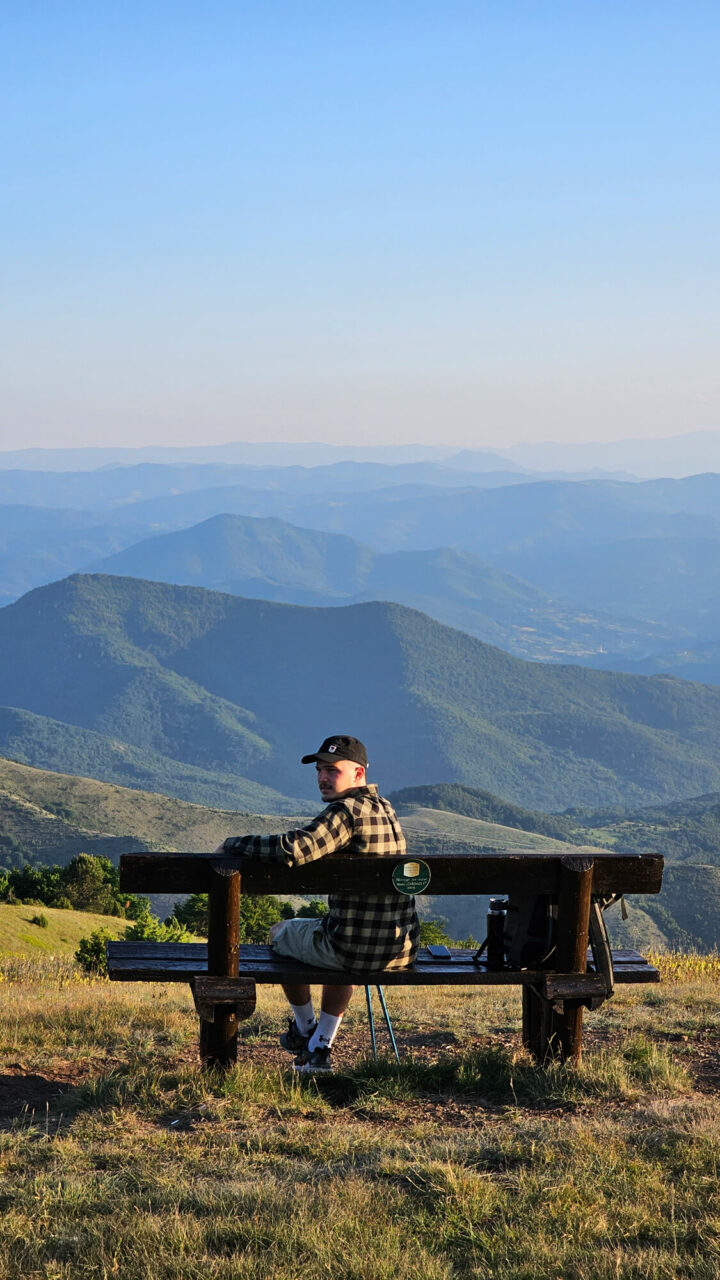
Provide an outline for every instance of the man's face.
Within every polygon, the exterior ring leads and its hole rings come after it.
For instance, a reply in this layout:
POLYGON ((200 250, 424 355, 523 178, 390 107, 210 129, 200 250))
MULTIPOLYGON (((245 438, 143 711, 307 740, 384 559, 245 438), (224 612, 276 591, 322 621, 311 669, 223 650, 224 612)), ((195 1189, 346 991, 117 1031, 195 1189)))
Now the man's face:
POLYGON ((341 759, 331 762, 317 761, 316 770, 319 789, 323 799, 329 802, 351 789, 364 785, 365 781, 365 769, 361 766, 352 761, 341 759))

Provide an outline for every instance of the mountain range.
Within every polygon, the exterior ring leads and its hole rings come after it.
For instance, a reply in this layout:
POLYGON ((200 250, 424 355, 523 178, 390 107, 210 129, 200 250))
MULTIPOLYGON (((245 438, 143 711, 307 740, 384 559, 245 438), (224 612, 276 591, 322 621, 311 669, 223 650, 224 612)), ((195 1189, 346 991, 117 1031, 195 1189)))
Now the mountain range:
POLYGON ((152 790, 190 802, 246 812, 292 813, 302 809, 306 801, 281 794, 278 790, 252 781, 237 774, 190 764, 156 750, 136 746, 112 736, 16 708, 0 707, 0 753, 26 765, 93 778, 131 788, 152 790))
MULTIPOLYGON (((27 590, 77 570, 130 573, 209 586, 286 602, 317 604, 378 598, 402 602, 523 656, 555 661, 564 658, 613 670, 683 674, 720 681, 720 613, 718 609, 720 476, 710 474, 642 482, 550 480, 546 474, 507 470, 500 454, 479 451, 362 455, 343 460, 332 452, 312 465, 283 464, 253 465, 229 459, 233 451, 213 461, 142 462, 90 471, 0 470, 0 601, 12 602, 27 590), (189 574, 190 560, 209 556, 207 520, 230 515, 243 522, 244 549, 236 532, 213 573, 189 574), (330 538, 355 541, 345 573, 326 574, 330 538), (172 553, 168 537, 175 532, 183 552, 172 553), (159 535, 167 538, 153 550, 148 540, 159 535)), ((335 559, 339 567, 349 544, 340 542, 335 559)))
POLYGON ((277 519, 221 515, 189 528, 145 539, 90 566, 93 571, 209 588, 234 594, 308 605, 346 604, 374 600, 394 601, 428 613, 431 617, 524 657, 600 661, 609 650, 637 660, 678 640, 677 633, 650 623, 641 624, 563 606, 545 592, 467 552, 446 547, 425 551, 378 553, 348 537, 295 527, 277 519))
POLYGON ((145 461, 167 464, 245 464, 262 466, 280 463, 313 466, 336 460, 369 460, 390 463, 434 459, 491 471, 510 465, 529 470, 578 472, 602 468, 645 477, 692 475, 704 471, 720 471, 720 430, 701 430, 657 439, 649 437, 587 442, 525 442, 502 447, 460 448, 456 445, 351 445, 320 443, 270 442, 265 443, 237 442, 220 445, 70 448, 0 451, 0 469, 95 470, 106 466, 130 465, 145 461))
POLYGON ((720 789, 720 689, 661 676, 648 678, 560 665, 526 662, 400 605, 376 602, 335 608, 309 608, 246 599, 204 590, 102 575, 77 575, 31 592, 0 611, 0 703, 152 754, 210 774, 247 779, 290 797, 313 794, 312 780, 298 759, 331 732, 353 732, 368 742, 375 775, 386 789, 440 778, 486 789, 516 802, 543 809, 663 801, 720 789))

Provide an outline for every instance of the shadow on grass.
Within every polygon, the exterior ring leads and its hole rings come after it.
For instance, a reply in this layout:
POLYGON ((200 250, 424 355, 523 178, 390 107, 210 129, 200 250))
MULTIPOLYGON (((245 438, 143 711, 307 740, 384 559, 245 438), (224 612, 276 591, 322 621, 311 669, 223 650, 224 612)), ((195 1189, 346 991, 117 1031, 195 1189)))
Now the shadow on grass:
POLYGON ((360 1103, 367 1099, 408 1100, 424 1096, 442 1100, 457 1097, 470 1098, 494 1106, 569 1107, 593 1100, 632 1100, 646 1091, 667 1096, 690 1091, 690 1083, 685 1071, 675 1063, 669 1050, 637 1035, 621 1050, 590 1053, 578 1065, 553 1063, 540 1068, 528 1055, 493 1046, 440 1057, 434 1064, 409 1058, 399 1064, 389 1060, 366 1060, 342 1076, 319 1077, 318 1089, 336 1105, 360 1103))
POLYGON ((154 1066, 128 1066, 80 1086, 63 1097, 63 1111, 130 1108, 159 1123, 181 1128, 201 1109, 204 1120, 238 1117, 262 1107, 276 1114, 325 1115, 344 1108, 373 1110, 391 1103, 444 1102, 465 1099, 481 1107, 572 1108, 593 1101, 632 1101, 644 1096, 680 1096, 692 1091, 689 1080, 668 1049, 637 1035, 620 1050, 592 1052, 578 1065, 536 1065, 527 1055, 496 1046, 444 1055, 434 1063, 408 1058, 401 1062, 365 1059, 343 1073, 306 1077, 278 1068, 269 1069, 246 1061, 226 1072, 181 1065, 172 1071, 154 1066))
POLYGON ((19 1124, 34 1123, 39 1117, 44 1123, 51 1109, 55 1111, 58 1105, 63 1103, 74 1087, 65 1080, 58 1080, 33 1073, 21 1074, 0 1075, 0 1131, 12 1130, 19 1124))

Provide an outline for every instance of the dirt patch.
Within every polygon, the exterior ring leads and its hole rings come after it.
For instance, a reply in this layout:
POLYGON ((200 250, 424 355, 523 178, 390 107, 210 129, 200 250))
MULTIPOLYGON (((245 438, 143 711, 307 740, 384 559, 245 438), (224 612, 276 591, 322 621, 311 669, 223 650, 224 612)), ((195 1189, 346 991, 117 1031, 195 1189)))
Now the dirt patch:
MULTIPOLYGON (((50 1111, 56 1112, 58 1103, 64 1095, 94 1075, 91 1061, 55 1060, 52 1065, 52 1074, 43 1074, 31 1071, 23 1062, 6 1064, 0 1078, 0 1128, 5 1129, 20 1119, 33 1118, 37 1119, 50 1111)), ((102 1066, 107 1068, 107 1061, 102 1066)))
POLYGON ((720 1094, 720 1035, 714 1028, 690 1036, 673 1034, 668 1035, 662 1038, 672 1049, 677 1051, 680 1062, 690 1076, 698 1092, 711 1095, 720 1094))
POLYGON ((38 1074, 23 1074, 12 1072, 0 1076, 0 1127, 4 1128, 19 1118, 33 1117, 37 1118, 46 1113, 64 1093, 73 1088, 74 1082, 66 1080, 48 1077, 38 1074))

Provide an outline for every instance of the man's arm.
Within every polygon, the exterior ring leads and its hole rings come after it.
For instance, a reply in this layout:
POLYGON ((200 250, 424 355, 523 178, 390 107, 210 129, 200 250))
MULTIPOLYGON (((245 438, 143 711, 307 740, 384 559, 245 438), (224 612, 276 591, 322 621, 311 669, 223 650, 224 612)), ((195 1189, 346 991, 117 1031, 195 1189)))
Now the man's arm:
POLYGON ((331 805, 305 827, 278 835, 262 835, 232 836, 225 840, 217 852, 239 853, 246 856, 281 862, 289 866, 300 865, 315 860, 344 847, 349 841, 353 833, 353 824, 351 816, 342 804, 331 805))

